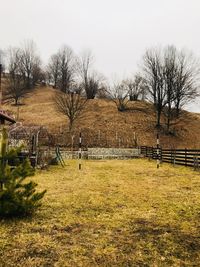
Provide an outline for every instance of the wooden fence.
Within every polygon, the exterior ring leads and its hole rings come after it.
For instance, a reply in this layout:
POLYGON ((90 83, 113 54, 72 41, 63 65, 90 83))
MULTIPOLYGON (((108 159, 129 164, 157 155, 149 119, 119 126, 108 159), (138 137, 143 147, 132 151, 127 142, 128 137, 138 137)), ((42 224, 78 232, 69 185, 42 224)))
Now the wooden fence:
POLYGON ((152 147, 142 146, 141 149, 141 154, 148 158, 157 159, 159 156, 160 161, 170 163, 175 165, 176 164, 185 166, 194 167, 195 169, 199 169, 200 167, 200 150, 198 149, 167 149, 159 148, 159 155, 157 155, 157 149, 156 147, 152 147))

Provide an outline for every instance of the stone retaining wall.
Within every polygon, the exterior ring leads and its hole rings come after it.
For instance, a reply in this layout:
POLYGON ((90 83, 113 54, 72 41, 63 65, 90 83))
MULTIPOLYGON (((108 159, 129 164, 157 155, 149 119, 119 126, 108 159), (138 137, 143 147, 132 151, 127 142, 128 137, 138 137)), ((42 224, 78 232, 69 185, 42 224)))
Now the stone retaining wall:
POLYGON ((138 157, 140 154, 140 149, 132 149, 114 148, 88 148, 88 158, 97 158, 95 159, 102 158, 131 158, 138 157))
MULTIPOLYGON (((88 150, 86 151, 82 151, 82 158, 87 159, 112 159, 116 158, 117 159, 132 158, 139 157, 140 155, 140 149, 134 148, 125 149, 121 148, 88 148, 88 150)), ((65 159, 77 159, 78 157, 78 151, 71 151, 61 150, 62 157, 65 159)), ((54 157, 56 156, 55 151, 51 151, 49 152, 52 157, 54 157)))

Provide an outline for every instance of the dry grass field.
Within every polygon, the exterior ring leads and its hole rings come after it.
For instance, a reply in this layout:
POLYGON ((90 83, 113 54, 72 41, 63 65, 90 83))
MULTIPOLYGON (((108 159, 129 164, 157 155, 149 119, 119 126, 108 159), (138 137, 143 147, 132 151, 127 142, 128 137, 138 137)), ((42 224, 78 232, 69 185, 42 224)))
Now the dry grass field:
MULTIPOLYGON (((155 138, 157 132, 155 128, 155 118, 154 111, 151 105, 145 102, 138 101, 129 104, 129 109, 125 112, 118 112, 116 106, 112 101, 104 99, 95 99, 89 101, 86 109, 83 118, 79 120, 75 127, 77 135, 80 130, 85 131, 88 133, 85 137, 85 141, 87 138, 88 145, 91 146, 96 143, 99 133, 103 139, 107 139, 111 146, 118 146, 118 138, 129 144, 129 145, 133 143, 133 133, 135 132, 138 138, 138 144, 143 145, 154 146, 156 141, 155 138)), ((56 112, 54 101, 55 89, 48 87, 39 87, 33 93, 23 100, 24 105, 19 107, 19 120, 26 125, 32 125, 34 124, 46 126, 50 132, 58 132, 62 131, 68 127, 68 122, 66 118, 56 112)), ((185 112, 184 115, 175 126, 175 136, 172 135, 160 134, 162 147, 175 147, 200 148, 200 119, 199 114, 185 112)), ((18 112, 17 107, 10 105, 4 105, 4 109, 11 110, 15 115, 18 112)))
POLYGON ((39 185, 40 190, 47 188, 47 193, 43 201, 43 206, 32 218, 5 220, 0 220, 0 267, 31 267, 52 266, 61 267, 68 266, 72 267, 79 266, 93 267, 98 266, 143 266, 199 266, 200 256, 200 174, 188 168, 182 167, 173 167, 165 163, 160 169, 156 169, 155 162, 141 159, 123 161, 83 161, 83 168, 80 172, 76 161, 67 161, 65 169, 59 166, 51 167, 46 171, 38 171, 34 179, 39 185))

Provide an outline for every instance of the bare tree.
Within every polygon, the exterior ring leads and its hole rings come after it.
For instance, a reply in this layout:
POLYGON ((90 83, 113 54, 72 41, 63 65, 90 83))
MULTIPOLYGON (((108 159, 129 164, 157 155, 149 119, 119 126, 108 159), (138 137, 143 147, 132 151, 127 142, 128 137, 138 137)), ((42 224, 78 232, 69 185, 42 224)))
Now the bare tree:
POLYGON ((59 51, 58 53, 59 63, 59 75, 58 86, 61 91, 66 92, 68 92, 67 91, 74 79, 75 68, 74 63, 75 63, 74 60, 75 58, 73 52, 71 48, 67 46, 63 46, 59 51))
POLYGON ((96 95, 97 98, 102 99, 109 99, 110 97, 108 87, 109 89, 109 86, 106 81, 105 79, 101 84, 96 95))
POLYGON ((164 57, 164 61, 163 74, 166 93, 166 106, 164 110, 164 114, 167 120, 166 124, 167 126, 167 132, 170 132, 170 124, 174 124, 176 119, 179 117, 180 110, 186 102, 192 101, 194 99, 198 96, 199 74, 199 65, 197 61, 193 57, 193 56, 182 51, 178 51, 175 46, 167 46, 163 51, 164 57))
POLYGON ((20 64, 21 72, 23 76, 27 88, 29 89, 35 86, 36 82, 39 80, 38 77, 38 70, 37 72, 34 70, 38 69, 37 70, 41 69, 41 61, 36 51, 36 47, 35 43, 31 40, 27 40, 29 41, 25 41, 22 47, 21 49, 20 47, 21 55, 21 60, 20 64))
POLYGON ((93 63, 94 59, 91 52, 86 50, 78 60, 78 65, 77 63, 78 68, 78 72, 81 78, 81 82, 86 95, 87 99, 94 99, 95 97, 98 93, 102 86, 103 80, 104 80, 103 76, 93 70, 91 70, 91 67, 93 63))
POLYGON ((199 95, 198 91, 199 83, 199 65, 195 59, 191 56, 182 51, 178 51, 174 46, 168 46, 161 50, 155 48, 153 49, 147 50, 144 56, 143 61, 144 76, 146 83, 147 81, 149 96, 151 100, 153 100, 154 105, 156 109, 157 118, 157 122, 156 126, 160 127, 160 122, 162 112, 167 119, 167 130, 169 131, 171 121, 175 118, 179 116, 180 108, 185 104, 194 99, 199 95))
POLYGON ((4 50, 0 49, 0 62, 2 70, 2 73, 4 71, 5 67, 5 58, 6 54, 4 50))
POLYGON ((21 71, 21 52, 19 48, 14 48, 10 47, 8 51, 8 57, 7 55, 8 63, 8 68, 9 74, 7 75, 6 82, 6 87, 3 95, 4 101, 10 101, 14 100, 16 106, 17 105, 18 105, 20 99, 26 96, 26 95, 29 91, 26 86, 26 84, 24 80, 23 75, 21 71))
POLYGON ((96 80, 94 76, 92 77, 90 77, 88 81, 87 90, 87 98, 90 99, 94 99, 98 91, 100 86, 99 85, 99 81, 97 78, 96 80))
POLYGON ((30 94, 30 90, 27 90, 27 89, 24 84, 24 83, 19 76, 13 77, 10 76, 8 80, 7 87, 6 85, 6 89, 4 92, 3 97, 4 101, 10 101, 14 100, 15 101, 15 105, 19 105, 19 103, 20 99, 24 98, 29 92, 30 94))
POLYGON ((136 74, 134 78, 134 80, 130 79, 128 79, 124 80, 124 83, 127 87, 128 92, 130 101, 136 101, 140 99, 144 100, 146 96, 147 91, 147 87, 146 83, 144 79, 140 74, 136 74))
POLYGON ((90 69, 94 59, 93 58, 91 51, 84 51, 81 56, 78 60, 78 70, 81 77, 84 83, 87 85, 89 76, 90 76, 90 69))
POLYGON ((147 50, 143 58, 143 62, 144 78, 147 84, 150 100, 153 100, 153 103, 156 110, 156 126, 159 127, 161 126, 161 115, 164 108, 166 104, 165 97, 166 99, 166 92, 164 84, 163 71, 162 57, 161 56, 160 51, 155 48, 147 50))
POLYGON ((53 54, 50 58, 49 63, 47 67, 47 73, 49 77, 49 82, 52 83, 53 83, 53 87, 56 88, 58 87, 59 73, 59 68, 60 64, 59 62, 59 58, 58 54, 53 54))
POLYGON ((75 79, 76 70, 75 61, 75 56, 72 49, 71 48, 67 46, 62 46, 56 54, 52 55, 49 61, 49 63, 47 67, 47 71, 50 78, 51 82, 53 82, 54 88, 58 88, 59 89, 63 92, 67 92, 68 89, 74 81, 75 79))
POLYGON ((166 95, 165 104, 166 102, 165 109, 164 107, 163 112, 167 120, 166 124, 167 126, 167 132, 169 132, 170 126, 171 121, 174 119, 174 110, 173 105, 175 98, 175 90, 177 79, 178 68, 176 60, 177 56, 177 51, 175 47, 173 46, 169 46, 165 48, 163 52, 164 56, 163 61, 163 76, 166 95))
POLYGON ((93 62, 93 57, 91 53, 91 51, 85 51, 81 56, 78 61, 78 71, 80 75, 82 80, 81 82, 82 84, 87 97, 87 99, 95 98, 93 96, 93 91, 91 94, 90 91, 89 83, 90 75, 90 68, 93 62))
POLYGON ((35 63, 33 64, 32 73, 32 87, 34 87, 38 84, 42 84, 40 83, 44 82, 45 78, 45 75, 43 70, 41 66, 41 61, 39 57, 38 57, 35 59, 35 63))
POLYGON ((83 98, 81 95, 76 93, 72 91, 72 92, 65 93, 61 92, 57 92, 55 99, 55 103, 57 111, 64 115, 68 118, 69 122, 69 131, 71 132, 73 130, 74 122, 78 120, 83 114, 83 111, 85 107, 87 100, 88 99, 83 98))
POLYGON ((127 109, 127 105, 129 101, 128 97, 128 93, 127 86, 123 83, 125 82, 120 82, 122 83, 115 83, 111 89, 109 89, 109 95, 112 100, 116 105, 118 110, 119 111, 123 112, 124 111, 127 109))
POLYGON ((187 104, 197 98, 200 94, 200 89, 199 91, 200 83, 200 67, 199 69, 200 64, 198 60, 196 60, 192 54, 188 54, 184 51, 180 51, 177 56, 177 71, 175 87, 174 94, 174 103, 176 111, 176 115, 179 116, 181 108, 186 104, 187 104))

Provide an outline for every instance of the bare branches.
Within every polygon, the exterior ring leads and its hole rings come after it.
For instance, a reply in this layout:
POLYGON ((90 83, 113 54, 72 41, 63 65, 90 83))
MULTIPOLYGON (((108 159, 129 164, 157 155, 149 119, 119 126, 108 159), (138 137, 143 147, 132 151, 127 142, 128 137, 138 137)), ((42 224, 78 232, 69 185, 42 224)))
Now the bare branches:
POLYGON ((98 93, 102 86, 103 76, 94 71, 91 71, 91 67, 93 63, 94 59, 90 51, 85 51, 79 59, 78 62, 78 72, 81 78, 81 83, 85 92, 87 99, 94 99, 95 97, 98 93))
POLYGON ((147 84, 149 92, 150 99, 152 99, 157 113, 157 121, 156 126, 160 128, 160 123, 161 115, 162 111, 165 106, 165 102, 166 92, 164 89, 163 68, 162 59, 159 51, 155 49, 150 49, 152 50, 147 50, 143 58, 143 62, 144 78, 147 84))
POLYGON ((80 118, 83 114, 83 111, 85 107, 87 100, 88 99, 85 99, 79 94, 72 92, 66 93, 58 92, 56 95, 55 99, 55 103, 57 110, 57 111, 66 116, 69 120, 69 131, 71 132, 74 125, 74 122, 80 118))
POLYGON ((50 58, 49 63, 47 67, 47 72, 49 83, 53 83, 53 87, 56 88, 58 87, 58 83, 60 72, 59 67, 60 69, 60 65, 59 58, 58 54, 53 54, 50 58))
POLYGON ((63 92, 68 92, 69 89, 72 82, 74 81, 76 69, 75 66, 75 57, 73 51, 70 47, 66 46, 63 46, 57 53, 51 56, 47 69, 50 81, 53 83, 54 88, 58 88, 59 89, 63 92))
POLYGON ((9 75, 7 75, 6 82, 6 88, 4 91, 4 96, 3 94, 4 101, 10 101, 14 100, 15 101, 15 105, 18 105, 21 98, 25 97, 29 90, 27 90, 26 84, 24 80, 24 76, 21 67, 21 52, 20 48, 9 48, 8 53, 8 67, 9 75))
POLYGON ((3 100, 7 102, 8 101, 15 101, 15 105, 18 105, 20 100, 21 99, 25 97, 30 93, 30 89, 27 89, 23 81, 19 75, 14 76, 10 76, 7 80, 7 84, 6 89, 4 92, 3 96, 3 100))
POLYGON ((139 100, 139 98, 143 100, 145 99, 147 91, 147 87, 146 82, 143 77, 139 74, 137 74, 134 76, 134 80, 132 79, 127 79, 122 82, 127 86, 127 88, 130 101, 135 101, 139 100))
POLYGON ((0 63, 2 67, 2 71, 4 71, 5 67, 5 61, 4 63, 6 54, 4 50, 0 49, 0 63))
POLYGON ((109 91, 109 95, 112 100, 116 105, 118 110, 119 111, 123 112, 124 111, 127 109, 127 105, 129 101, 128 96, 128 91, 126 86, 125 83, 121 82, 122 83, 115 83, 111 89, 109 91))
POLYGON ((41 69, 41 60, 38 54, 37 53, 36 45, 35 44, 32 40, 27 40, 29 41, 25 41, 22 47, 21 49, 20 47, 20 58, 21 56, 20 64, 21 72, 24 78, 24 82, 26 83, 26 87, 29 89, 35 86, 37 82, 39 79, 39 77, 41 69), (37 68, 37 72, 36 70, 37 68))
POLYGON ((199 81, 199 66, 192 56, 183 51, 179 51, 173 46, 168 46, 162 50, 154 49, 147 50, 143 58, 143 63, 144 77, 147 83, 148 87, 149 96, 153 101, 157 114, 157 126, 160 126, 160 122, 162 111, 167 118, 167 128, 169 131, 170 122, 175 116, 178 117, 180 110, 184 104, 195 99, 199 95, 198 91, 199 81))
POLYGON ((88 82, 88 78, 90 75, 90 69, 93 63, 94 59, 92 54, 90 50, 86 51, 84 51, 78 60, 77 69, 78 67, 78 72, 85 84, 89 83, 88 82))
POLYGON ((186 54, 185 52, 181 51, 177 56, 177 63, 178 67, 176 84, 175 85, 175 90, 174 95, 175 93, 174 102, 175 106, 177 115, 179 115, 180 109, 187 103, 194 100, 195 98, 199 96, 200 91, 199 93, 200 71, 199 62, 194 58, 192 54, 186 54))
POLYGON ((74 76, 75 69, 74 66, 74 56, 73 52, 71 48, 67 46, 63 46, 59 51, 58 53, 59 65, 59 72, 58 87, 61 91, 66 92, 68 91, 71 83, 72 83, 74 76))

